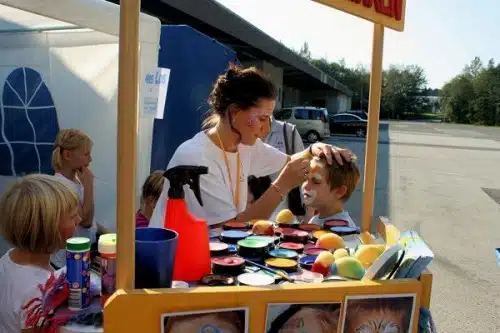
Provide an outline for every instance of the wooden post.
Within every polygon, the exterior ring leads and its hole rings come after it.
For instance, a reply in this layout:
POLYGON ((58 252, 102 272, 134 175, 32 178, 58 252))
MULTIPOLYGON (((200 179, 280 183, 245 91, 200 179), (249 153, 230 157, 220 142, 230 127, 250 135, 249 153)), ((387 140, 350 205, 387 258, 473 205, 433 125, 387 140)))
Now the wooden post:
POLYGON ((374 24, 372 55, 372 63, 370 79, 369 106, 367 135, 365 153, 364 183, 363 188, 362 216, 361 227, 361 231, 370 231, 370 227, 373 215, 377 165, 380 105, 382 78, 383 51, 384 33, 384 27, 379 24, 374 24))
POLYGON ((120 5, 119 65, 118 100, 117 167, 117 210, 116 214, 117 222, 117 278, 116 285, 117 289, 134 289, 135 259, 135 214, 136 188, 135 184, 136 178, 136 146, 138 127, 138 77, 139 55, 139 28, 140 0, 121 0, 120 5))

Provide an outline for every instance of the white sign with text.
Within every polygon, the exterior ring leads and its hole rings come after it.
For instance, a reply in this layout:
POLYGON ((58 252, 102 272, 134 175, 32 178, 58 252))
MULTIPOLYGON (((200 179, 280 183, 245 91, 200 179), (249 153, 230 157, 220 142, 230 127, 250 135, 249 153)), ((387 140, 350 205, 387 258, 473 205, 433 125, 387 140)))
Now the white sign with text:
POLYGON ((163 119, 163 116, 168 86, 170 74, 170 69, 166 68, 157 68, 156 72, 149 72, 145 75, 142 96, 143 96, 142 103, 142 117, 153 117, 157 119, 163 119))

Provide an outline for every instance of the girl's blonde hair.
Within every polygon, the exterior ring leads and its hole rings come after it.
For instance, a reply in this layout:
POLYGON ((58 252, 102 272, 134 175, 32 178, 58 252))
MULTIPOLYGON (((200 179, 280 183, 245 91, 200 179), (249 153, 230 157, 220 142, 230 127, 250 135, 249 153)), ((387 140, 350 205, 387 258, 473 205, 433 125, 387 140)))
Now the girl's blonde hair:
POLYGON ((148 197, 152 197, 156 201, 159 199, 163 189, 164 181, 164 171, 156 170, 148 176, 142 187, 142 200, 145 201, 148 197))
POLYGON ((54 149, 52 153, 52 168, 55 170, 60 170, 62 167, 62 154, 63 150, 72 150, 77 149, 83 146, 92 146, 92 140, 87 134, 80 130, 76 129, 64 129, 57 134, 54 149))
POLYGON ((63 216, 70 213, 78 207, 78 195, 60 180, 53 176, 38 174, 26 176, 15 182, 0 199, 0 232, 8 242, 15 247, 37 253, 54 253, 64 245, 59 230, 59 224, 63 216))

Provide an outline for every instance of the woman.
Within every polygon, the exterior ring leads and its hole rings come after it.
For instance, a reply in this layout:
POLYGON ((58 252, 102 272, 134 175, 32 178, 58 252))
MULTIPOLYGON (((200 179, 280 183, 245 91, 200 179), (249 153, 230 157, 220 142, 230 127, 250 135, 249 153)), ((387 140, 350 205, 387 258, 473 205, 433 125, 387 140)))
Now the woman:
MULTIPOLYGON (((333 157, 341 162, 340 154, 349 155, 346 151, 318 142, 302 152, 289 156, 264 143, 259 139, 265 126, 268 126, 270 118, 275 107, 276 91, 274 84, 261 72, 254 68, 243 69, 232 64, 225 74, 219 76, 209 97, 209 101, 212 108, 210 117, 205 121, 203 130, 179 146, 169 163, 168 169, 179 165, 200 165, 208 167, 208 174, 200 176, 200 185, 203 207, 199 204, 191 190, 185 190, 185 198, 188 209, 193 216, 205 219, 210 227, 215 228, 229 221, 248 221, 254 219, 267 219, 290 190, 302 183, 309 170, 309 162, 307 156, 324 154, 330 162, 333 157), (247 179, 250 174, 259 177, 276 173, 282 171, 267 191, 253 204, 247 208, 247 200, 248 188, 247 179)), ((150 222, 151 227, 163 227, 169 181, 165 180, 163 191, 150 222)))

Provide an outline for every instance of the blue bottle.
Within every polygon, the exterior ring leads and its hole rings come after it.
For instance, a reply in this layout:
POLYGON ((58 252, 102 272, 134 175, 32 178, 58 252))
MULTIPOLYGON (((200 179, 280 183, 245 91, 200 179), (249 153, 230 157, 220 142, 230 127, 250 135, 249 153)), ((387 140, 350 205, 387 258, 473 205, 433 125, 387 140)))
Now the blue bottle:
POLYGON ((90 306, 91 301, 90 288, 90 253, 91 243, 88 238, 80 237, 76 237, 66 240, 66 265, 67 269, 66 276, 70 292, 68 304, 69 311, 79 311, 85 309, 90 306))

